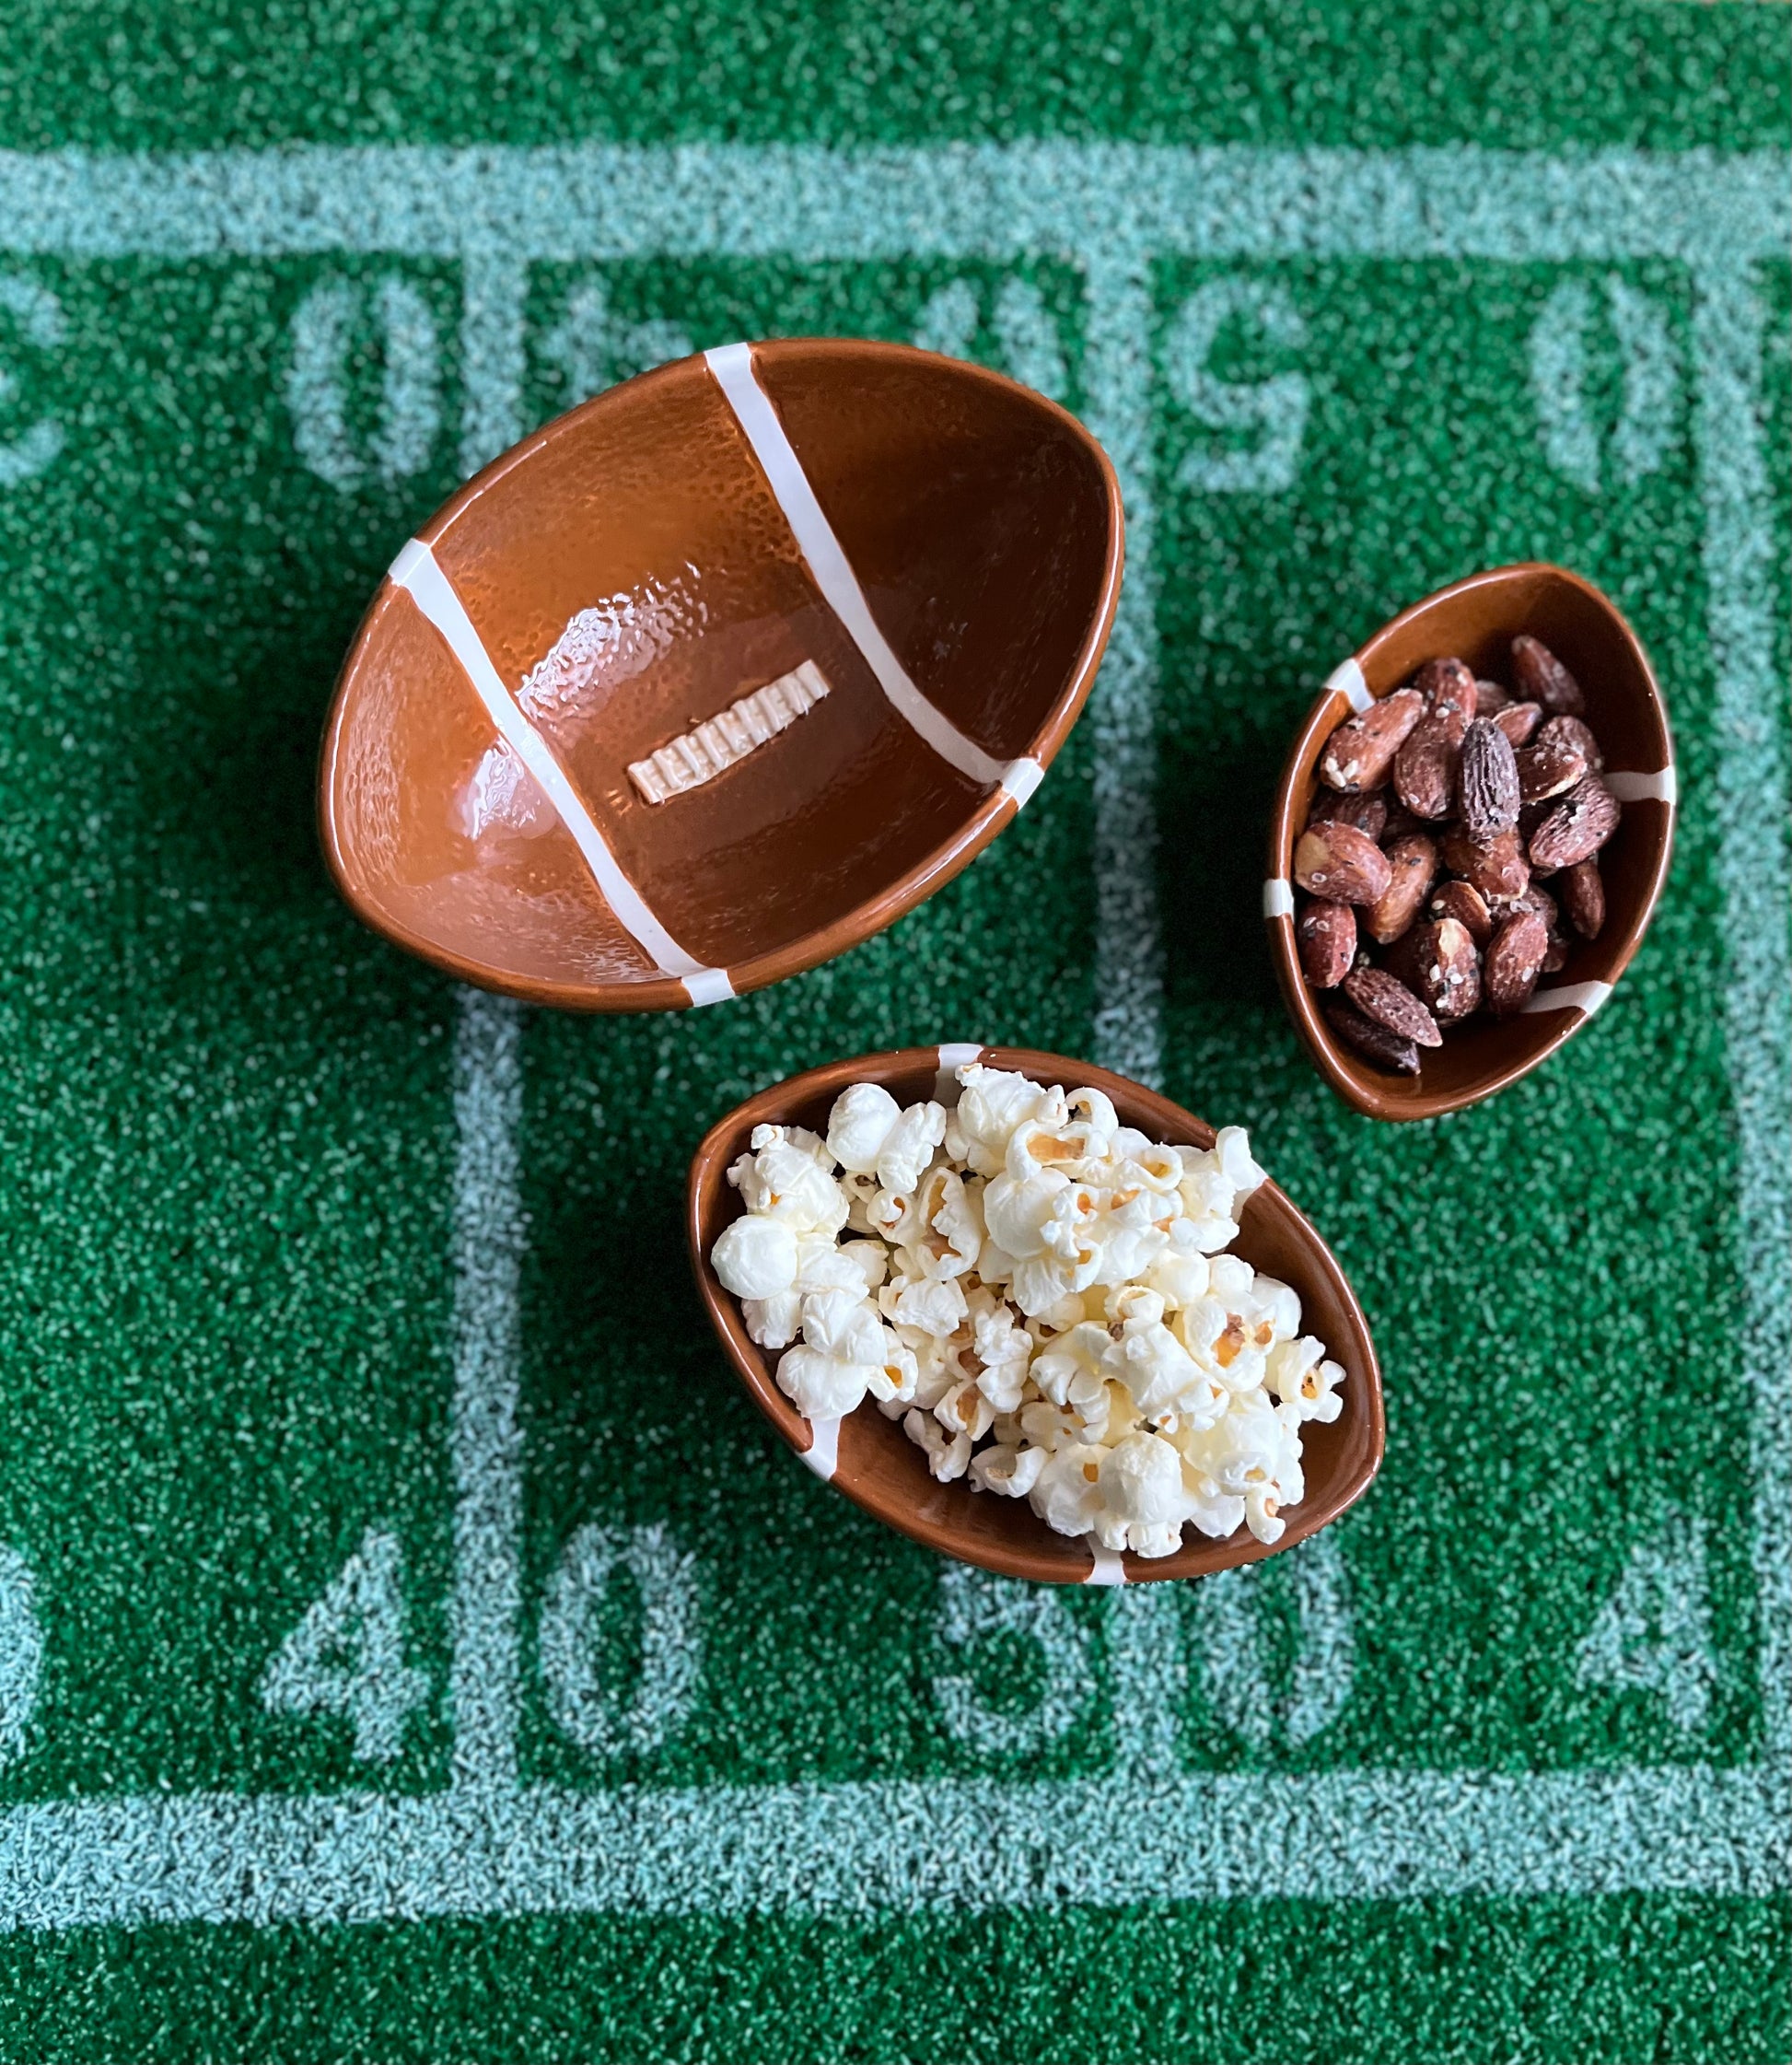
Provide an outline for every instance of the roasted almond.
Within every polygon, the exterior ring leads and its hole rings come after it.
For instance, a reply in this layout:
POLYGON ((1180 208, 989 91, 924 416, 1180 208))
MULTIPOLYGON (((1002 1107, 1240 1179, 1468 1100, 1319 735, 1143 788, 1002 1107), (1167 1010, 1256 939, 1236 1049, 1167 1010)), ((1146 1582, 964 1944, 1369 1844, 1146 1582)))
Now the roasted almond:
POLYGON ((1388 814, 1386 799, 1381 793, 1344 794, 1321 787, 1316 792, 1308 820, 1309 825, 1325 822, 1348 824, 1377 843, 1380 842, 1384 834, 1388 814))
POLYGON ((1494 719, 1516 749, 1529 743, 1543 720, 1542 706, 1535 702, 1527 701, 1509 704, 1494 714, 1494 719))
POLYGON ((1478 890, 1466 881, 1446 881, 1434 891, 1428 905, 1429 913, 1434 919, 1451 919, 1464 926, 1475 945, 1482 948, 1490 938, 1494 928, 1494 919, 1486 902, 1478 890))
POLYGON ((1362 1056, 1401 1074, 1417 1075, 1421 1069, 1418 1044, 1336 999, 1328 998, 1322 1007, 1324 1016, 1338 1036, 1362 1056))
POLYGON ((1477 684, 1473 673, 1460 659, 1451 657, 1431 660, 1422 666, 1411 685, 1425 697, 1427 713, 1457 712, 1468 719, 1476 712, 1477 684))
POLYGON ((1530 837, 1529 852, 1532 867, 1544 873, 1573 866, 1591 857, 1611 836, 1620 822, 1621 806, 1598 776, 1588 775, 1556 803, 1530 837))
POLYGON ((1379 944, 1387 945, 1399 938, 1413 923, 1435 878, 1437 866, 1437 850, 1434 840, 1420 833, 1396 840, 1384 848, 1391 870, 1390 887, 1367 911, 1365 928, 1379 944))
POLYGON ((1355 793, 1375 789, 1384 784, 1395 755, 1424 714, 1424 699, 1415 690, 1407 687, 1379 699, 1367 710, 1341 723, 1333 731, 1321 755, 1318 773, 1321 782, 1339 792, 1355 793))
POLYGON ((1508 690, 1501 684, 1485 679, 1477 679, 1474 683, 1475 694, 1472 715, 1477 718, 1492 718, 1512 705, 1513 700, 1508 690))
POLYGON ((1483 963, 1483 986, 1487 1005, 1495 1017, 1507 1017, 1517 1011, 1532 993, 1549 950, 1548 929, 1542 914, 1530 909, 1519 911, 1502 924, 1487 948, 1483 963))
POLYGON ((1480 954, 1468 928, 1453 918, 1441 918, 1418 926, 1407 937, 1402 972, 1409 986, 1441 1024, 1461 1020, 1476 1009, 1481 998, 1480 954))
POLYGON ((1423 1047, 1436 1047, 1442 1042, 1434 1016, 1420 998, 1385 969, 1363 965, 1346 976, 1342 986, 1344 994, 1364 1016, 1423 1047))
POLYGON ((1560 933, 1560 913, 1556 899, 1533 878, 1519 896, 1510 901, 1495 911, 1495 918, 1500 920, 1524 910, 1533 911, 1542 917, 1552 939, 1560 933))
POLYGON ((1335 988, 1348 974, 1355 961, 1357 944, 1357 925, 1352 906, 1332 901, 1314 901, 1301 912, 1296 926, 1297 950, 1304 975, 1309 986, 1321 990, 1335 988))
POLYGON ((1463 707, 1447 703, 1424 716, 1396 753, 1393 764, 1393 784, 1399 799, 1415 816, 1430 822, 1448 817, 1455 802, 1460 756, 1469 720, 1463 707))
POLYGON ((1321 823, 1304 831, 1294 851, 1294 876, 1297 883, 1310 893, 1326 900, 1355 904, 1373 904, 1386 892, 1392 876, 1388 858, 1372 840, 1348 824, 1321 823))
POLYGON ((1550 718, 1541 728, 1533 743, 1537 745, 1558 741, 1579 752, 1588 771, 1598 774, 1603 772, 1604 757, 1596 737, 1590 728, 1579 718, 1568 714, 1550 718))
POLYGON ((1460 814, 1470 834, 1476 836, 1485 836, 1515 827, 1520 804, 1520 788, 1513 746, 1499 727, 1489 718, 1478 718, 1467 729, 1460 764, 1460 814))
POLYGON ((1530 872, 1516 831, 1504 831, 1483 839, 1459 829, 1447 833, 1440 846, 1445 866, 1465 879, 1490 904, 1519 898, 1529 885, 1530 872))
POLYGON ((1545 725, 1533 742, 1515 754, 1521 803, 1538 802, 1566 792, 1588 773, 1588 763, 1579 749, 1561 735, 1547 737, 1553 727, 1545 725))
POLYGON ((1605 894, 1597 859, 1590 858, 1564 869, 1558 879, 1562 905, 1570 925, 1577 935, 1588 940, 1597 939, 1603 926, 1605 915, 1605 894))
POLYGON ((1538 701, 1553 713, 1582 714, 1585 706, 1584 695, 1573 674, 1551 651, 1533 636, 1522 634, 1512 640, 1513 676, 1517 693, 1523 698, 1538 701))
POLYGON ((1384 848, 1398 839, 1418 834, 1435 834, 1436 825, 1416 817, 1389 791, 1388 805, 1381 839, 1384 848))

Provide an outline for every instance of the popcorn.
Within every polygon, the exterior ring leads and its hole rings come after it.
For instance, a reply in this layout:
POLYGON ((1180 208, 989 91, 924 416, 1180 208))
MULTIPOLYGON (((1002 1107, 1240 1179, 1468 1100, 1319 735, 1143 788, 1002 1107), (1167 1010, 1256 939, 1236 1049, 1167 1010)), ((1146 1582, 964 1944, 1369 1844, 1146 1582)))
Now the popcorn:
POLYGON ((855 1409, 866 1395, 876 1368, 834 1359, 806 1344, 790 1348, 779 1360, 775 1381, 807 1419, 841 1418, 855 1409))
POLYGON ((875 1170, 880 1185, 889 1192, 913 1192, 930 1163, 934 1149, 942 1143, 947 1120, 943 1107, 932 1102, 912 1105, 902 1112, 880 1149, 875 1170))
POLYGON ((913 1408, 906 1415, 902 1423, 905 1432, 926 1453, 930 1471, 938 1481, 950 1482, 964 1475, 971 1460, 972 1445, 971 1438, 962 1431, 949 1437, 934 1418, 913 1408))
POLYGON ((1181 1457, 1169 1442, 1152 1433, 1132 1433, 1104 1454, 1098 1481, 1105 1507, 1093 1522, 1097 1537, 1105 1547, 1152 1557, 1168 1555, 1180 1546, 1181 1524, 1187 1511, 1181 1457))
POLYGON ((992 1178, 1004 1171, 1008 1139, 1019 1125, 1034 1116, 1047 1093, 1023 1076, 972 1064, 958 1072, 962 1092, 951 1122, 963 1144, 962 1152, 954 1151, 953 1159, 965 1161, 975 1172, 992 1178))
POLYGON ((795 1340, 800 1325, 801 1294, 793 1289, 763 1300, 743 1299, 742 1314, 750 1337, 760 1347, 774 1349, 783 1348, 795 1340))
POLYGON ((1018 1410, 1024 1398, 1032 1350, 1030 1336, 1014 1323, 1006 1305, 975 1316, 972 1322, 973 1351, 982 1367, 975 1382, 995 1413, 1010 1413, 1018 1410))
POLYGON ((960 1276, 973 1270, 978 1264, 984 1239, 980 1190, 971 1191, 958 1173, 944 1165, 930 1169, 917 1188, 913 1210, 917 1237, 910 1252, 921 1275, 937 1278, 960 1276))
POLYGON ((974 1443, 991 1429, 995 1417, 994 1410, 973 1379, 966 1379, 947 1394, 934 1408, 934 1417, 950 1432, 967 1434, 974 1443))
POLYGON ((852 1086, 840 1095, 831 1111, 826 1143, 830 1152, 848 1173, 866 1177, 876 1172, 879 1157, 902 1112, 895 1101, 881 1086, 866 1083, 852 1086))
POLYGON ((788 1137, 784 1127, 761 1126, 753 1133, 754 1152, 739 1157, 728 1172, 728 1181, 740 1190, 749 1213, 782 1219, 796 1232, 837 1232, 845 1223, 849 1204, 828 1166, 809 1148, 815 1136, 788 1137))
POLYGON ((886 1317, 941 1339, 949 1336, 966 1318, 968 1310, 963 1290, 955 1278, 933 1279, 899 1278, 885 1286, 879 1294, 879 1308, 886 1317))
POLYGON ((1343 1407, 1335 1388, 1345 1373, 1338 1363, 1323 1359, 1323 1345, 1310 1336, 1280 1343, 1270 1353, 1266 1381, 1297 1421, 1316 1420, 1325 1425, 1336 1420, 1343 1407))
POLYGON ((974 1452, 970 1466, 971 1480, 978 1488, 1010 1497, 1026 1497, 1030 1493, 1047 1460, 1047 1451, 1037 1447, 1023 1447, 997 1442, 974 1452))
POLYGON ((881 1364, 885 1352, 885 1331, 876 1309, 863 1294, 843 1289, 829 1289, 812 1292, 803 1299, 802 1332, 805 1344, 821 1353, 849 1363, 881 1364))
POLYGON ((951 1112, 930 1099, 903 1107, 879 1085, 854 1084, 834 1102, 825 1138, 798 1126, 760 1126, 729 1173, 746 1209, 717 1239, 711 1258, 755 1343, 780 1353, 775 1380, 807 1418, 839 1418, 869 1398, 925 1452, 933 1476, 999 1497, 1024 1498, 1048 1527, 1150 1558, 1173 1553, 1186 1526, 1220 1539, 1245 1526, 1263 1544, 1277 1541, 1303 1494, 1301 1428, 1338 1418, 1344 1371, 1301 1326, 1297 1294, 1229 1252, 1245 1200, 1266 1180, 1240 1127, 1222 1128, 1210 1149, 1159 1143, 1123 1125, 1102 1092, 1046 1087, 975 1063, 957 1071, 961 1095, 951 1112))
POLYGON ((797 1274, 797 1239, 789 1225, 783 1220, 750 1212, 728 1225, 712 1251, 712 1262, 722 1283, 733 1295, 744 1300, 764 1300, 791 1289, 797 1274))
POLYGON ((1082 1444, 1070 1444, 1048 1456, 1029 1496, 1031 1508, 1054 1532, 1076 1536, 1090 1532, 1102 1513, 1104 1502, 1100 1489, 1100 1452, 1082 1444))

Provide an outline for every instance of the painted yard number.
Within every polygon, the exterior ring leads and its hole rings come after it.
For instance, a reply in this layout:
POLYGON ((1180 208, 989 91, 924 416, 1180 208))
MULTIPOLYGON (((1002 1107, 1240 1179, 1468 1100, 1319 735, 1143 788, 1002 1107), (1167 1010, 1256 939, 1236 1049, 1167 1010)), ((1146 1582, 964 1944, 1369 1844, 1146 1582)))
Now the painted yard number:
MULTIPOLYGON (((308 289, 294 315, 284 389, 299 459, 343 493, 412 477, 430 463, 443 423, 442 335, 424 289, 394 271, 371 281, 329 274, 308 289), (354 405, 358 356, 371 344, 380 367, 369 423, 357 427, 354 405)), ((1543 450, 1554 469, 1589 494, 1614 481, 1630 487, 1665 465, 1682 410, 1681 357, 1663 309, 1615 273, 1600 281, 1561 279, 1542 307, 1530 335, 1530 382, 1543 450), (1620 396, 1608 424, 1594 391, 1600 362, 1615 356, 1620 396)), ((1305 322, 1286 286, 1273 278, 1234 274, 1206 280, 1181 303, 1165 334, 1162 371, 1171 396, 1200 426, 1201 442, 1180 461, 1177 482, 1204 494, 1284 494, 1297 484, 1312 398, 1308 376, 1290 368, 1256 381, 1227 379, 1213 365, 1223 333, 1236 332, 1286 356, 1305 344, 1305 322)), ((1036 285, 1010 274, 991 294, 963 276, 935 290, 920 312, 913 341, 932 350, 971 358, 985 320, 994 340, 992 356, 1018 379, 1060 401, 1071 384, 1058 322, 1036 285)), ((575 285, 540 347, 560 379, 564 406, 616 380, 692 349, 690 334, 671 320, 630 322, 613 318, 602 281, 575 285)), ((0 274, 0 319, 29 356, 52 353, 64 343, 66 323, 58 296, 28 274, 0 274)), ((0 439, 0 491, 42 474, 64 451, 64 425, 44 414, 0 439)), ((0 418, 19 394, 20 374, 0 358, 0 418)))
POLYGON ((1577 1652, 1577 1681, 1581 1685, 1658 1696, 1674 1729, 1690 1737, 1703 1733, 1708 1719, 1711 1693, 1720 1674, 1711 1634, 1706 1565, 1706 1532, 1705 1521, 1671 1514, 1653 1538, 1633 1547, 1616 1590, 1600 1608, 1577 1652))
MULTIPOLYGON (((1331 1724, 1349 1697, 1354 1671, 1354 1630, 1343 1563, 1333 1536, 1323 1534, 1286 1558, 1218 1575, 1188 1587, 1147 1585, 1108 1594, 1105 1627, 1115 1725, 1123 1756, 1163 1766, 1174 1758, 1183 1697, 1192 1689, 1228 1731, 1254 1748, 1279 1739, 1298 1748, 1331 1724), (1290 1593, 1299 1631, 1296 1659, 1286 1677, 1276 1665, 1272 1615, 1276 1592, 1290 1593)), ((934 1688, 949 1732, 978 1754, 1006 1755, 1046 1749, 1089 1718, 1097 1690, 1091 1622, 1061 1589, 1032 1586, 952 1565, 942 1570, 938 1639, 974 1662, 975 1646, 999 1637, 1032 1646, 1041 1690, 1024 1712, 988 1698, 974 1671, 953 1671, 935 1677, 934 1688)))
MULTIPOLYGON (((1303 1746, 1333 1723, 1351 1693, 1356 1643, 1345 1573, 1333 1536, 1322 1534, 1293 1555, 1185 1587, 1139 1587, 1108 1595, 1105 1641, 1122 1755, 1160 1760, 1173 1754, 1183 1692, 1194 1691, 1222 1725, 1251 1747, 1303 1746), (1293 1662, 1278 1662, 1270 1617, 1278 1589, 1298 1629, 1293 1662)), ((673 1739, 688 1721, 700 1693, 705 1651, 698 1562, 657 1523, 629 1528, 588 1524, 575 1532, 543 1592, 537 1661, 551 1717, 571 1742, 596 1757, 650 1754, 673 1739), (626 1573, 637 1597, 640 1659, 627 1686, 604 1671, 600 1625, 613 1584, 626 1573)), ((932 1682, 948 1732, 978 1755, 1008 1756, 1045 1750, 1088 1719, 1098 1693, 1094 1623, 1062 1592, 948 1564, 941 1569, 937 1638, 956 1661, 932 1682), (1032 1697, 1019 1708, 990 1696, 977 1653, 996 1638, 1029 1651, 1032 1697)), ((372 1528, 272 1658, 260 1683, 263 1704, 273 1714, 347 1722, 356 1759, 384 1764, 401 1754, 407 1721, 431 1699, 430 1676, 409 1660, 401 1546, 390 1531, 372 1528)), ((1691 1740, 1705 1733, 1721 1670, 1711 1634, 1705 1522, 1677 1513, 1631 1552, 1623 1572, 1576 1648, 1576 1682, 1587 1687, 1657 1698, 1670 1726, 1691 1740)), ((35 1577, 20 1552, 0 1544, 0 1766, 25 1754, 43 1674, 45 1647, 35 1577)))
MULTIPOLYGON (((539 1631, 539 1660, 550 1713, 568 1739, 595 1756, 651 1753, 677 1734, 694 1705, 704 1662, 695 1561, 657 1524, 629 1529, 585 1525, 575 1534, 545 1591, 539 1631), (641 1662, 632 1689, 607 1683, 600 1665, 597 1618, 614 1579, 624 1571, 634 1580, 639 1601, 641 1662)), ((299 1718, 333 1717, 349 1722, 355 1759, 382 1764, 401 1755, 407 1720, 430 1703, 429 1674, 408 1662, 401 1549, 395 1534, 372 1528, 276 1652, 262 1678, 261 1696, 268 1711, 299 1718)))

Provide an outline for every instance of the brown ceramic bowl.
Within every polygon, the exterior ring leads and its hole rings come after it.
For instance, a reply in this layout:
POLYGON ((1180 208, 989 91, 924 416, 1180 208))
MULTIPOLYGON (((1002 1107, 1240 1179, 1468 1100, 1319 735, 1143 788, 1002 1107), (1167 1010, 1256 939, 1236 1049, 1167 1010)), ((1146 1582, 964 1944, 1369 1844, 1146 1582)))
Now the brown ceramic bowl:
POLYGON ((1122 570, 1122 501, 1109 460, 1077 421, 1039 394, 983 368, 891 344, 805 339, 727 347, 648 372, 565 414, 477 475, 402 552, 372 604, 346 663, 324 741, 320 788, 322 843, 343 894, 372 928, 460 977, 538 1002, 587 1009, 643 1010, 715 1001, 811 967, 888 925, 954 876, 1025 803, 1081 708, 1109 633, 1122 570))
POLYGON ((1264 909, 1279 978, 1291 1012, 1322 1074, 1345 1100, 1368 1115, 1391 1121, 1428 1118, 1479 1102, 1530 1072, 1580 1028, 1606 998, 1639 945, 1663 886, 1670 856, 1676 792, 1672 745, 1663 697, 1637 636, 1615 606, 1592 585, 1553 565, 1524 564, 1480 573, 1430 596, 1395 618, 1332 674, 1293 745, 1283 774, 1272 823, 1264 909), (1418 1077, 1396 1077, 1354 1053, 1335 1037, 1301 974, 1296 945, 1292 853, 1318 788, 1316 769, 1327 739, 1344 718, 1407 682, 1425 659, 1457 655, 1480 676, 1510 683, 1510 640, 1520 632, 1536 636, 1565 663, 1586 692, 1587 718, 1605 753, 1607 783, 1623 804, 1623 822, 1599 856, 1607 901, 1605 924, 1596 941, 1575 940, 1564 969, 1543 979, 1521 1013, 1503 1021, 1478 1015, 1446 1033, 1441 1048, 1425 1051, 1418 1077))
POLYGON ((960 1045, 911 1049, 840 1061, 785 1080, 737 1107, 709 1132, 692 1161, 688 1186, 687 1228, 695 1276, 713 1324, 734 1367, 766 1416, 816 1472, 892 1528, 937 1551, 1000 1573, 1053 1583, 1108 1583, 1193 1577, 1261 1559, 1306 1539, 1347 1510, 1368 1488, 1383 1457, 1384 1418, 1379 1366, 1364 1316, 1337 1263, 1310 1224, 1272 1181, 1247 1201, 1235 1251, 1258 1268, 1288 1283, 1301 1298, 1304 1328, 1321 1337, 1346 1372, 1340 1419, 1303 1429, 1306 1497, 1288 1512, 1286 1530, 1274 1548, 1259 1545, 1243 1525, 1223 1541, 1185 1530, 1183 1545, 1169 1558, 1146 1559, 1055 1534, 1023 1501, 973 1491, 964 1480, 940 1485, 904 1430, 868 1402, 842 1421, 810 1424, 778 1388, 774 1374, 778 1353, 757 1348, 707 1259, 716 1238, 741 1208, 725 1174, 760 1123, 798 1124, 823 1132, 833 1099, 850 1083, 875 1080, 902 1103, 931 1096, 955 1102, 959 1088, 952 1071, 972 1060, 1020 1072, 1045 1085, 1097 1087, 1111 1099, 1122 1119, 1158 1140, 1210 1148, 1215 1130, 1163 1097, 1123 1077, 1063 1056, 1026 1050, 960 1045))

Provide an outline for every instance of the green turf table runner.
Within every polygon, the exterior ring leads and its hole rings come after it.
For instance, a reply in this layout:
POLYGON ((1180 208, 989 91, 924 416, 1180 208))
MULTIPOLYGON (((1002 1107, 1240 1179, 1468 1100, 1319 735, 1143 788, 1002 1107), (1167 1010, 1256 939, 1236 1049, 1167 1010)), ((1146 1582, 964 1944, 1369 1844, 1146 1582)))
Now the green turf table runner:
POLYGON ((0 1511, 0 2057, 161 2059, 1775 2059, 1787 2038, 1787 921, 1788 169, 1785 155, 1057 140, 953 141, 910 139, 269 148, 0 158, 0 622, 5 1453, 0 1511), (463 473, 572 400, 657 358, 744 336, 816 331, 913 339, 1006 368, 1075 408, 1113 454, 1129 506, 1123 607, 1088 714, 1027 811, 955 885, 881 938, 789 985, 697 1013, 625 1021, 552 1017, 459 990, 359 930, 329 892, 310 831, 315 745, 335 667, 385 564, 463 473), (1207 1584, 1077 1596, 986 1581, 888 1534, 800 1469, 728 1378, 689 1289, 678 1226, 684 1165, 706 1125, 751 1088, 836 1054, 946 1038, 1046 1045, 1142 1075, 1215 1122, 1237 1121, 1351 1273, 1386 1365, 1388 1463, 1363 1506, 1297 1553, 1207 1584), (1670 891, 1633 972, 1568 1050, 1486 1108, 1412 1129, 1358 1120, 1319 1084, 1275 999, 1258 912, 1264 818, 1286 736, 1327 671, 1393 609, 1471 568, 1534 554, 1569 563, 1614 594, 1651 648, 1674 718, 1683 811, 1670 891))

